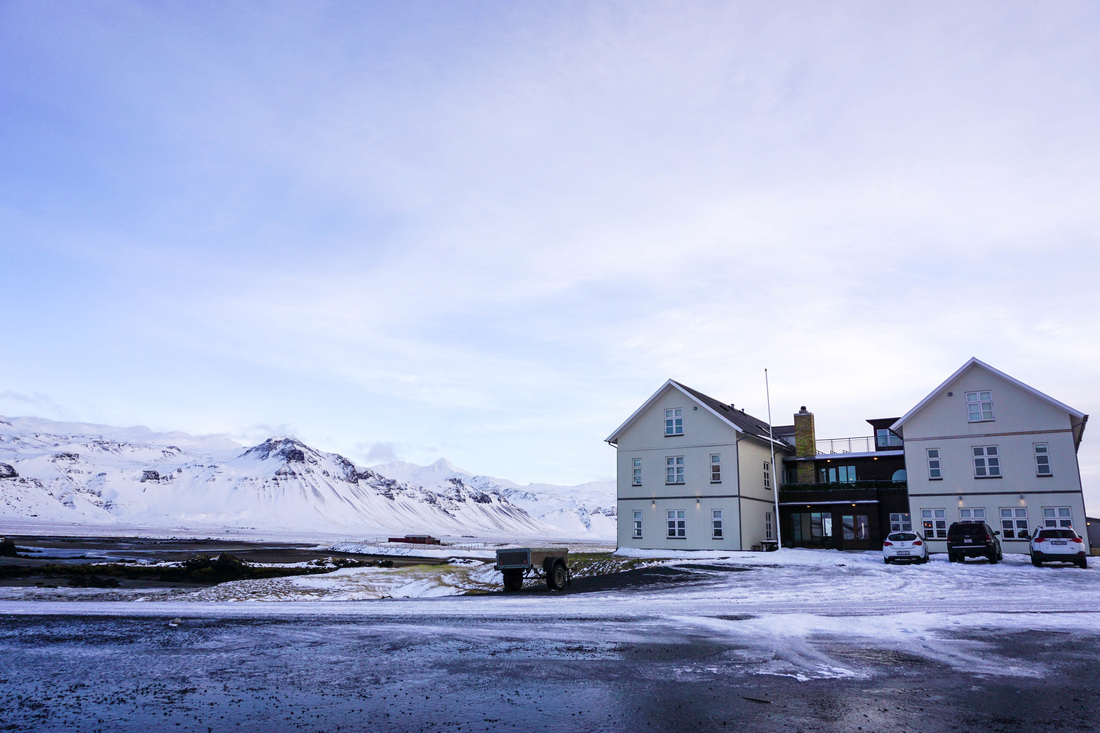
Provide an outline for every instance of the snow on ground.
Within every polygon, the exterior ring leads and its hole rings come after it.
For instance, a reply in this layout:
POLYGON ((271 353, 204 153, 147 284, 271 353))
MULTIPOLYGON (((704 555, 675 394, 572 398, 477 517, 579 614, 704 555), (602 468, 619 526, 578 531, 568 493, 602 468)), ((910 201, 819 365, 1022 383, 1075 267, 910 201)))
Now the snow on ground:
POLYGON ((529 633, 545 639, 561 635, 563 643, 578 633, 575 624, 584 624, 584 638, 617 643, 661 643, 661 639, 727 640, 735 651, 725 661, 694 661, 675 672, 679 680, 712 673, 709 667, 733 664, 797 680, 861 678, 872 670, 833 649, 854 644, 918 658, 971 673, 1010 677, 1043 676, 1047 671, 1043 662, 1023 664, 1001 656, 980 639, 1024 630, 1076 634, 1091 640, 1100 629, 1100 576, 1095 558, 1086 572, 1071 566, 1032 568, 1026 556, 1007 556, 1003 563, 950 563, 937 554, 927 565, 883 565, 880 554, 814 550, 782 550, 771 553, 665 553, 626 551, 618 553, 650 565, 679 565, 689 582, 662 582, 587 592, 549 593, 534 583, 516 595, 500 593, 500 574, 477 558, 491 551, 471 547, 472 557, 451 564, 385 568, 347 568, 324 575, 233 582, 207 588, 163 591, 6 588, 0 594, 0 616, 67 615, 226 617, 348 616, 409 627, 419 634, 450 633, 455 621, 462 618, 466 636, 485 625, 509 623, 509 639, 529 633))
POLYGON ((295 601, 323 600, 340 602, 375 600, 391 598, 431 598, 458 594, 475 590, 498 590, 499 576, 491 564, 476 562, 472 564, 448 565, 426 565, 401 568, 346 568, 322 575, 302 576, 228 582, 176 598, 190 602, 295 601))

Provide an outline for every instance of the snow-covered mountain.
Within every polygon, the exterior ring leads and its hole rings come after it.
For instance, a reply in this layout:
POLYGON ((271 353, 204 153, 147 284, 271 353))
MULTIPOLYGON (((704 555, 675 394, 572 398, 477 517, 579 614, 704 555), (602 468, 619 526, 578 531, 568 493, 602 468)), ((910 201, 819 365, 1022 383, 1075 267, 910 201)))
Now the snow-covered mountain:
POLYGON ((589 536, 614 539, 616 530, 616 490, 614 481, 600 481, 566 487, 547 484, 531 484, 523 486, 507 480, 471 474, 443 459, 425 467, 401 461, 373 466, 371 470, 398 480, 430 488, 441 488, 456 482, 485 492, 498 494, 512 504, 520 507, 533 517, 556 529, 565 536, 574 537, 589 536))
POLYGON ((441 535, 611 539, 615 521, 577 524, 542 521, 543 514, 554 520, 557 508, 588 499, 555 497, 552 488, 532 498, 518 497, 514 503, 506 493, 521 489, 510 482, 473 477, 442 461, 425 468, 408 465, 396 475, 358 467, 341 455, 318 451, 292 437, 272 438, 248 449, 227 439, 152 432, 145 428, 128 428, 56 422, 34 418, 0 418, 0 517, 55 523, 102 525, 120 524, 153 529, 239 529, 343 532, 359 534, 426 533, 441 535), (423 472, 428 479, 420 482, 403 477, 418 472, 423 472))

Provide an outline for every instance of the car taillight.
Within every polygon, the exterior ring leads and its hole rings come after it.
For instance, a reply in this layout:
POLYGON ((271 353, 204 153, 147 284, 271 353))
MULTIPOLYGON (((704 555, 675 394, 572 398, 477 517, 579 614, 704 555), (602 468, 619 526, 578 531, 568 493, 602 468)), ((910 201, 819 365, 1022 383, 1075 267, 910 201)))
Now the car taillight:
POLYGON ((1046 538, 1042 536, 1036 536, 1034 539, 1035 542, 1040 542, 1045 540, 1046 538))
POLYGON ((921 540, 917 540, 913 542, 914 547, 915 546, 920 546, 923 544, 921 540))
POLYGON ((1079 537, 1074 537, 1073 540, 1074 542, 1083 544, 1083 539, 1079 537))
POLYGON ((992 536, 987 534, 985 539, 987 543, 988 542, 992 542, 993 541, 993 537, 992 536))
POLYGON ((892 546, 892 543, 888 541, 884 541, 884 546, 892 546))

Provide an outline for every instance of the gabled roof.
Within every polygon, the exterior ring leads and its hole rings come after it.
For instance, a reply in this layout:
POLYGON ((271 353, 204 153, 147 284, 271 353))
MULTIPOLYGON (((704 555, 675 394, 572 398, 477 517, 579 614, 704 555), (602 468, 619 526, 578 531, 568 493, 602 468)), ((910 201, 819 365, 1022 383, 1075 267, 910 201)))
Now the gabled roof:
MULTIPOLYGON (((761 420, 731 406, 669 378, 657 391, 604 441, 610 443, 615 443, 624 430, 640 415, 647 410, 654 401, 669 388, 675 389, 692 398, 715 416, 731 426, 738 432, 754 436, 765 441, 770 440, 767 421, 761 420)), ((774 443, 781 448, 791 448, 788 444, 777 438, 774 443)))
POLYGON ((1074 420, 1072 424, 1074 435, 1075 445, 1079 444, 1082 436, 1085 424, 1088 419, 1087 415, 1045 394, 972 356, 966 363, 931 392, 907 413, 890 426, 891 430, 901 435, 900 428, 913 416, 924 408, 928 402, 963 374, 973 368, 979 367, 1031 394, 1068 413, 1074 420))

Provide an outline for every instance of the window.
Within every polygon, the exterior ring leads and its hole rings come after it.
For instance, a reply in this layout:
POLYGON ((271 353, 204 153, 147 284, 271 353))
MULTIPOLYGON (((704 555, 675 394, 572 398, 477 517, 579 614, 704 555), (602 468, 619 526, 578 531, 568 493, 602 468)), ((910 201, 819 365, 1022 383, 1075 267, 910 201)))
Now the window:
POLYGON ((999 461, 998 448, 995 446, 981 446, 979 447, 973 447, 973 459, 974 463, 975 477, 980 478, 992 478, 1001 476, 999 461))
POLYGON ((792 538, 793 542, 811 543, 820 542, 823 538, 832 536, 832 513, 804 512, 802 513, 792 513, 792 538))
POLYGON ((642 458, 634 458, 632 462, 633 469, 632 482, 633 486, 642 486, 642 458))
POLYGON ((1044 526, 1049 527, 1072 528, 1072 513, 1070 507, 1043 507, 1044 522, 1044 526))
POLYGON ((763 484, 765 491, 771 491, 771 466, 769 462, 763 462, 763 484))
POLYGON ((876 446, 879 448, 897 447, 902 445, 902 441, 900 437, 893 433, 887 428, 880 428, 876 430, 876 446))
POLYGON ((765 540, 772 541, 774 540, 773 529, 773 516, 771 512, 765 512, 765 540))
POLYGON ((684 456, 679 456, 673 457, 666 457, 666 484, 684 484, 684 456))
POLYGON ((665 436, 672 436, 683 435, 683 408, 665 409, 665 436))
POLYGON ((903 531, 912 531, 912 525, 910 513, 890 513, 890 532, 903 531))
POLYGON ((983 391, 979 392, 966 392, 966 400, 969 422, 977 422, 990 421, 994 420, 993 409, 993 405, 990 391, 983 391))
POLYGON ((928 467, 928 474, 929 480, 942 480, 942 475, 939 448, 930 448, 926 450, 928 467))
POLYGON ((1037 476, 1052 476, 1047 443, 1034 443, 1034 452, 1037 476))
POLYGON ((686 513, 682 510, 667 510, 667 538, 686 538, 686 513))
POLYGON ((711 483, 721 483, 721 458, 719 454, 710 454, 711 479, 711 483))
POLYGON ((921 513, 923 533, 926 539, 946 539, 947 533, 946 510, 941 508, 934 508, 932 509, 922 509, 921 513))
POLYGON ((842 518, 843 540, 868 540, 870 535, 868 517, 865 515, 844 515, 842 518))
POLYGON ((712 537, 715 539, 723 539, 723 525, 722 510, 712 510, 712 537))
POLYGON ((986 521, 986 513, 985 508, 971 508, 961 507, 959 510, 960 521, 986 521))
POLYGON ((856 481, 856 468, 853 464, 849 466, 841 466, 822 468, 818 468, 819 483, 848 483, 856 481))
POLYGON ((633 538, 642 538, 642 511, 633 511, 633 523, 632 534, 633 538))
POLYGON ((1024 506, 1014 508, 1000 508, 1002 531, 1004 539, 1012 539, 1017 538, 1024 539, 1028 539, 1028 527, 1027 510, 1024 506))

